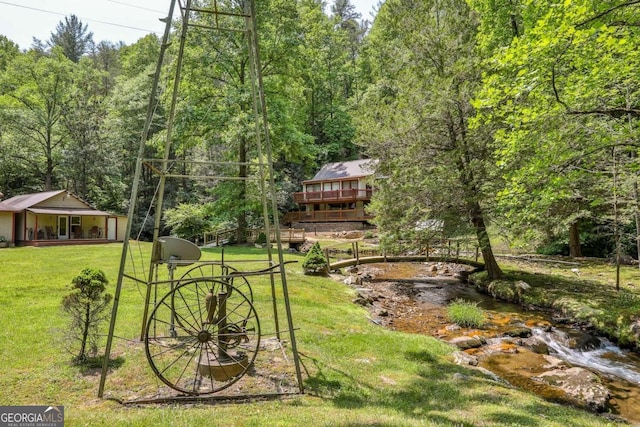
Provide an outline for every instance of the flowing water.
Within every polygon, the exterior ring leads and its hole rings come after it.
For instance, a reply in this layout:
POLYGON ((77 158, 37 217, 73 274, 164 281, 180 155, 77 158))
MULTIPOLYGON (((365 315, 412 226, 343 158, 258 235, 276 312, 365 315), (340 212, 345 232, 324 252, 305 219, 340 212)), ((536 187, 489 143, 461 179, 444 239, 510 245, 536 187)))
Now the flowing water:
POLYGON ((375 277, 375 282, 394 283, 394 278, 401 281, 411 299, 404 302, 405 307, 396 307, 396 317, 387 325, 397 330, 434 335, 446 340, 469 332, 448 327, 444 306, 458 298, 476 302, 487 314, 489 324, 478 332, 488 338, 486 347, 502 348, 482 355, 482 350, 470 350, 480 356, 481 364, 515 386, 529 390, 555 401, 568 401, 560 396, 557 390, 530 379, 545 370, 544 365, 548 363, 541 355, 524 348, 511 345, 512 339, 503 339, 504 331, 510 328, 521 326, 531 329, 532 335, 542 342, 549 354, 573 366, 583 367, 598 375, 612 394, 608 404, 609 410, 640 426, 640 356, 636 353, 622 349, 605 338, 594 336, 585 331, 574 329, 562 324, 555 324, 548 313, 537 311, 526 311, 518 305, 499 301, 480 293, 471 285, 465 284, 448 276, 435 275, 425 264, 389 265, 378 265, 375 277))

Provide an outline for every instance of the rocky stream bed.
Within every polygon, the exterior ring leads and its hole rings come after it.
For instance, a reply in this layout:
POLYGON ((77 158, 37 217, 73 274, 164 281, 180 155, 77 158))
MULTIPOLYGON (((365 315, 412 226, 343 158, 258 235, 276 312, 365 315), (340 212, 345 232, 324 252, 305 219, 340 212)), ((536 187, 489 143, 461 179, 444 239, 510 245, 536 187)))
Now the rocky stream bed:
POLYGON ((346 271, 347 276, 334 276, 356 290, 357 298, 353 301, 368 308, 373 322, 392 330, 431 335, 459 348, 452 354, 456 363, 481 370, 489 377, 515 387, 528 390, 555 402, 581 407, 598 413, 612 420, 640 425, 640 358, 637 354, 623 351, 605 339, 594 336, 587 331, 572 327, 565 320, 554 319, 552 313, 525 309, 514 304, 502 302, 482 294, 465 281, 469 266, 443 263, 386 263, 356 266, 346 271), (475 329, 462 328, 449 320, 446 311, 447 304, 458 298, 477 302, 485 311, 487 323, 481 328, 475 329))

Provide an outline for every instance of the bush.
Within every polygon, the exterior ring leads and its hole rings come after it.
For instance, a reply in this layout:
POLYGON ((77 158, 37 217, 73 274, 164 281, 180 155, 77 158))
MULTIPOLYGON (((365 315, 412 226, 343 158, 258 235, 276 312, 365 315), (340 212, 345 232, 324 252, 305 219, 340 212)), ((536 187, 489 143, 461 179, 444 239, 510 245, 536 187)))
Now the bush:
POLYGON ((267 242, 266 234, 264 232, 260 232, 257 238, 256 243, 262 245, 266 244, 267 242))
POLYGON ((85 363, 88 353, 97 354, 97 343, 99 336, 98 329, 101 322, 106 319, 106 310, 112 298, 110 294, 105 294, 106 287, 108 281, 104 272, 100 270, 91 268, 85 268, 72 281, 72 292, 63 298, 62 305, 63 310, 70 316, 70 327, 67 331, 67 343, 70 347, 70 351, 76 354, 73 360, 77 363, 85 363))
POLYGON ((315 242, 306 255, 302 265, 305 274, 328 274, 328 265, 325 257, 318 242, 315 242))
POLYGON ((164 214, 164 218, 166 222, 166 226, 170 229, 172 234, 184 239, 195 241, 203 236, 205 232, 211 230, 211 223, 208 217, 209 214, 206 206, 202 205, 188 204, 181 204, 172 209, 167 209, 164 214))
POLYGON ((479 307, 477 302, 472 302, 461 299, 455 299, 447 308, 447 313, 450 320, 462 327, 479 327, 483 325, 485 321, 484 311, 479 307))

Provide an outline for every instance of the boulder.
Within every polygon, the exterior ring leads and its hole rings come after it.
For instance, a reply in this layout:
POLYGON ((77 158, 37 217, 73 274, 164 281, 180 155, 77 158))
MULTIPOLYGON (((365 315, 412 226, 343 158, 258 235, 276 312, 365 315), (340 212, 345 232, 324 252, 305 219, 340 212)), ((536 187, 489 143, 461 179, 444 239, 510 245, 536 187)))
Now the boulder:
POLYGON ((521 327, 514 327, 509 329, 504 332, 504 335, 511 337, 518 338, 526 338, 531 337, 532 333, 531 329, 523 326, 521 327))
POLYGON ((526 348, 538 354, 547 355, 549 354, 549 348, 547 344, 539 338, 535 336, 531 336, 521 341, 521 345, 526 348))
POLYGON ((349 285, 362 286, 362 278, 358 276, 353 275, 349 275, 343 282, 344 284, 349 285))
POLYGON ((524 294, 531 288, 530 285, 522 281, 513 282, 508 280, 494 280, 488 283, 480 282, 476 282, 476 286, 480 292, 484 292, 498 299, 510 302, 518 303, 522 302, 524 294))
POLYGON ((573 367, 566 369, 556 369, 544 372, 533 378, 549 385, 560 389, 569 397, 585 407, 600 413, 605 410, 607 402, 610 397, 610 393, 597 376, 588 370, 578 367, 573 367))
POLYGON ((478 358, 462 351, 457 351, 453 353, 454 362, 459 365, 466 365, 477 366, 478 364, 478 358))
POLYGON ((461 350, 465 350, 473 348, 477 348, 482 347, 483 343, 478 337, 460 336, 462 337, 457 337, 450 340, 448 342, 456 346, 461 350))

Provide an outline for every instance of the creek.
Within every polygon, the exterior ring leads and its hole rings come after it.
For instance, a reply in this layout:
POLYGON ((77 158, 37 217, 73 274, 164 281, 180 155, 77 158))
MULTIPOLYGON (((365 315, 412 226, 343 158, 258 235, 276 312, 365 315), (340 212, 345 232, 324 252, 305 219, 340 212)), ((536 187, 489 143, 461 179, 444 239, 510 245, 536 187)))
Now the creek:
POLYGON ((357 273, 362 280, 358 285, 359 294, 369 300, 371 312, 375 321, 391 329, 431 335, 450 343, 465 337, 481 338, 482 346, 463 350, 478 359, 478 366, 488 370, 513 386, 533 392, 547 399, 565 404, 585 406, 557 388, 538 380, 552 363, 554 369, 568 370, 573 367, 583 368, 597 375, 610 394, 605 407, 598 409, 621 417, 634 425, 640 425, 640 360, 639 354, 620 348, 605 338, 595 336, 588 331, 573 327, 564 319, 555 319, 551 313, 524 309, 519 305, 500 301, 479 292, 473 286, 453 277, 460 265, 433 265, 421 263, 363 265, 357 273), (461 328, 449 321, 446 312, 446 305, 457 299, 475 302, 485 311, 487 322, 482 328, 474 329, 461 328), (529 331, 522 336, 511 332, 518 330, 529 331))

